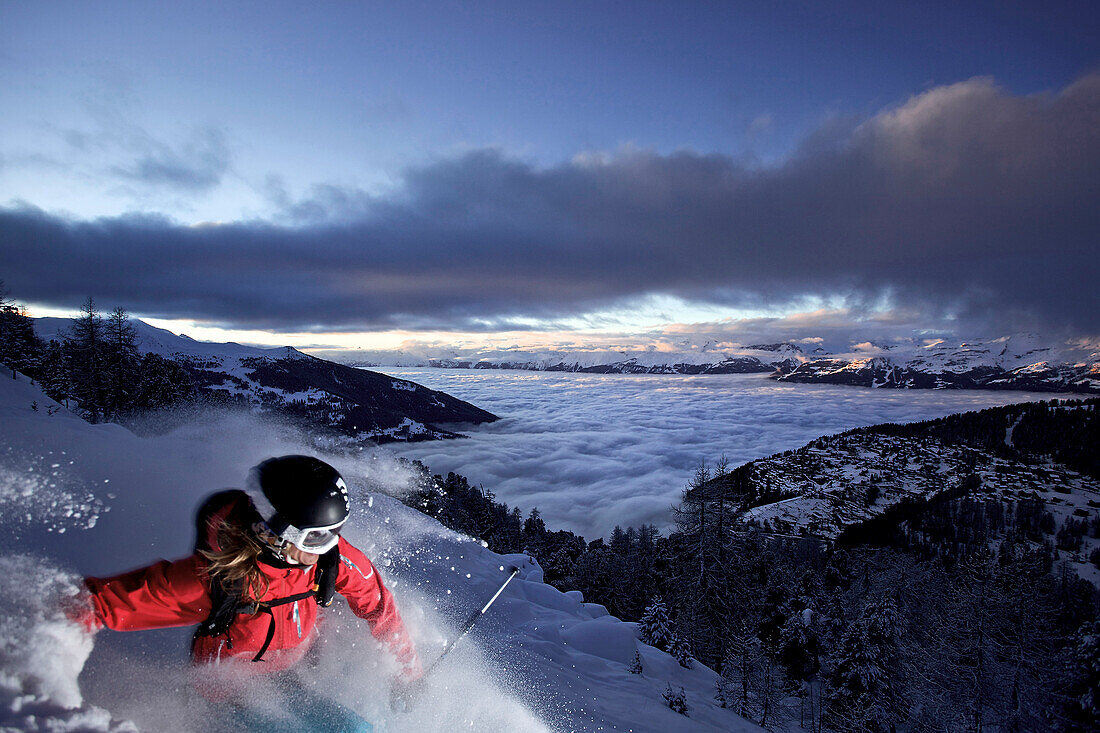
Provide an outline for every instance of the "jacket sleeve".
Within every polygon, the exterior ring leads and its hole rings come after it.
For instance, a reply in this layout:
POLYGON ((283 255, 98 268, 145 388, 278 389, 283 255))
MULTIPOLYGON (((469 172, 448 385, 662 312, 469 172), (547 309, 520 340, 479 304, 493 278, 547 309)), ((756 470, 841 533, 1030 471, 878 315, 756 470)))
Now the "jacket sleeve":
POLYGON ((202 579, 203 569, 202 561, 196 554, 173 562, 162 560, 143 568, 109 578, 85 578, 85 585, 90 590, 96 626, 105 626, 113 630, 126 631, 196 625, 207 618, 211 609, 211 597, 202 579))
POLYGON ((418 679, 422 674, 421 666, 412 641, 403 623, 391 593, 383 584, 374 566, 364 554, 341 537, 339 542, 340 564, 335 589, 346 598, 352 611, 358 616, 368 621, 374 637, 391 649, 403 668, 402 676, 409 681, 418 679))

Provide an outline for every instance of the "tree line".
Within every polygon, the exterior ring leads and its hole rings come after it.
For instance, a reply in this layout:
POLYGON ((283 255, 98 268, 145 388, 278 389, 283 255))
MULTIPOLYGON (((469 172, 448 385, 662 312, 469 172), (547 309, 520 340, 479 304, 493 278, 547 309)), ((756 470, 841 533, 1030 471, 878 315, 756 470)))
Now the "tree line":
MULTIPOLYGON (((675 527, 665 536, 652 526, 615 528, 609 538, 589 542, 569 531, 547 529, 536 508, 525 516, 458 474, 434 477, 424 465, 412 462, 417 487, 407 502, 453 528, 483 540, 497 553, 526 552, 543 566, 547 582, 563 590, 578 590, 622 619, 639 621, 641 638, 690 666, 693 657, 721 674, 714 701, 770 728, 797 726, 809 731, 1087 731, 1100 719, 1100 595, 1065 562, 1084 535, 1100 536, 1100 522, 1069 517, 1059 527, 1040 501, 979 501, 962 492, 894 517, 893 525, 838 544, 774 535, 738 521, 733 510, 741 499, 725 460, 711 467, 701 464, 674 510, 675 527)), ((674 709, 691 716, 682 692, 668 688, 663 699, 674 709)), ((630 671, 644 674, 638 657, 630 671)))
POLYGON ((193 401, 196 393, 187 372, 177 363, 153 353, 141 354, 137 346, 137 335, 124 309, 116 308, 104 317, 92 298, 87 299, 67 332, 47 342, 40 338, 24 307, 10 300, 0 281, 0 362, 9 368, 13 379, 21 372, 36 381, 50 398, 72 409, 90 422, 123 421, 139 413, 193 401))

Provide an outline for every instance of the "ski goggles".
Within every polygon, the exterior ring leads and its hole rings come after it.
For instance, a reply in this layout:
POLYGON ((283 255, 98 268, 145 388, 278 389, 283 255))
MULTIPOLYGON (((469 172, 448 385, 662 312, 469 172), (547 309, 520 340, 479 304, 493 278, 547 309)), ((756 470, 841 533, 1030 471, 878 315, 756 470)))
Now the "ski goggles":
POLYGON ((313 554, 324 554, 336 546, 339 540, 339 534, 346 520, 339 523, 325 527, 303 528, 298 528, 288 524, 281 532, 275 533, 282 541, 292 544, 302 551, 313 554))

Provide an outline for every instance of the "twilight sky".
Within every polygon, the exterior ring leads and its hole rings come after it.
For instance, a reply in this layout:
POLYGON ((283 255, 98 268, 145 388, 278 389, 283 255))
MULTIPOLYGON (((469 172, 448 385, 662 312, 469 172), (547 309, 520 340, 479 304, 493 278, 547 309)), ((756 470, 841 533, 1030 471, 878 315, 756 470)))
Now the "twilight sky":
POLYGON ((793 338, 849 333, 861 338, 954 332, 967 337, 1033 329, 1065 336, 1100 335, 1100 10, 1093 2, 833 3, 810 9, 795 3, 370 3, 30 3, 0 0, 0 280, 37 314, 74 310, 86 296, 202 338, 386 349, 407 342, 546 345, 642 344, 685 334, 793 338))

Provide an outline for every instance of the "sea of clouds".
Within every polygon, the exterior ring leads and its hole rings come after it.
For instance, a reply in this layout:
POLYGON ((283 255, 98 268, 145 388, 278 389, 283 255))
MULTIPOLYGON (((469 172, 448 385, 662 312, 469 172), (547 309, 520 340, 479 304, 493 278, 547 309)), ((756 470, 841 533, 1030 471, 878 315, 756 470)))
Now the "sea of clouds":
POLYGON ((670 521, 670 510, 702 460, 711 466, 724 455, 732 466, 802 445, 816 437, 883 422, 909 422, 1010 403, 1051 398, 1049 394, 959 390, 878 390, 844 386, 781 384, 760 375, 615 375, 497 370, 387 368, 385 372, 459 397, 501 416, 500 422, 461 429, 468 439, 388 447, 401 456, 422 460, 436 473, 458 472, 525 513, 537 506, 549 527, 573 530, 590 539, 608 534, 613 527, 652 523, 665 529, 670 521))

